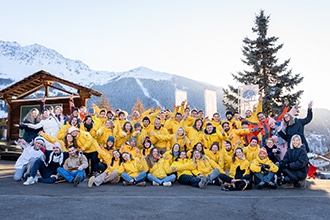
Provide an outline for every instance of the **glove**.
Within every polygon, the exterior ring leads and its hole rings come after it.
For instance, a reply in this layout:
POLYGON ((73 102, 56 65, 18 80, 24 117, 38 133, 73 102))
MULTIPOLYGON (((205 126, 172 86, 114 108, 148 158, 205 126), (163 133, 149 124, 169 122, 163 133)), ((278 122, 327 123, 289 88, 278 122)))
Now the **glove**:
POLYGON ((265 164, 264 165, 265 169, 269 169, 271 167, 269 165, 265 164))
POLYGON ((262 164, 261 167, 261 171, 264 171, 262 172, 266 171, 266 169, 265 164, 262 164))

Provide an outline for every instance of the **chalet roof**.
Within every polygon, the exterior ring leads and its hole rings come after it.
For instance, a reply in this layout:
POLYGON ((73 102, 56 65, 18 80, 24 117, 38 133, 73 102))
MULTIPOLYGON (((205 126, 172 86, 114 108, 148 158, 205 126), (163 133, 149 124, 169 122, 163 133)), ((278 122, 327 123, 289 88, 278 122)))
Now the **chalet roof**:
POLYGON ((79 91, 84 91, 85 93, 100 97, 103 94, 97 91, 63 79, 55 76, 43 70, 41 70, 15 83, 0 91, 0 99, 4 100, 8 103, 11 99, 21 99, 45 87, 45 91, 48 91, 48 88, 51 87, 66 93, 71 94, 72 92, 67 91, 62 88, 55 86, 54 83, 55 82, 77 89, 79 91))

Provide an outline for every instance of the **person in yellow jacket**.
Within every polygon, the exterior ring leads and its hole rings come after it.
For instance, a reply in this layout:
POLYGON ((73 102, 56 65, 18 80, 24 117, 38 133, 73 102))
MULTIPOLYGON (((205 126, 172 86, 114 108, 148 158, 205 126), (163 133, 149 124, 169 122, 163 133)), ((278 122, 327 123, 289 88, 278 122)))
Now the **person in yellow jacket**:
POLYGON ((73 126, 77 127, 79 130, 80 126, 78 123, 78 117, 71 116, 73 117, 70 117, 69 121, 67 121, 64 125, 63 124, 60 128, 59 132, 57 133, 57 137, 59 140, 63 140, 67 134, 68 129, 73 126))
POLYGON ((170 149, 168 142, 170 140, 170 136, 168 130, 164 127, 161 124, 161 123, 160 119, 156 118, 154 122, 154 128, 149 132, 150 136, 150 139, 153 145, 159 149, 161 153, 165 153, 166 151, 170 149))
MULTIPOLYGON (((200 176, 195 176, 194 173, 198 173, 198 171, 197 170, 193 170, 193 171, 189 169, 183 169, 181 170, 176 172, 177 174, 177 179, 179 184, 188 185, 190 185, 196 187, 203 188, 208 184, 208 180, 207 176, 203 176, 199 177, 200 176)), ((185 151, 181 151, 179 156, 171 165, 171 167, 178 167, 185 164, 189 163, 191 160, 192 159, 188 159, 185 151)))
POLYGON ((170 164, 178 158, 181 151, 180 150, 180 145, 177 143, 175 143, 172 148, 171 150, 166 151, 163 155, 164 158, 169 161, 170 164))
POLYGON ((93 114, 96 116, 94 117, 98 119, 97 120, 100 124, 100 126, 104 124, 107 119, 107 110, 103 108, 101 110, 96 104, 92 103, 92 108, 93 106, 94 112, 97 114, 93 114))
POLYGON ((148 135, 148 132, 144 129, 142 127, 140 123, 138 122, 137 121, 134 125, 134 130, 132 136, 136 138, 137 142, 136 140, 136 146, 140 149, 144 148, 143 147, 142 144, 145 139, 148 135))
POLYGON ((229 122, 226 121, 222 123, 223 130, 228 138, 227 139, 234 145, 236 145, 242 143, 241 139, 243 135, 249 134, 249 133, 253 132, 253 130, 252 128, 240 129, 236 129, 231 127, 229 122))
POLYGON ((205 150, 204 144, 201 142, 199 142, 195 144, 192 150, 187 151, 187 157, 190 159, 194 158, 193 157, 193 152, 196 150, 200 151, 202 154, 203 155, 206 153, 204 152, 205 150))
POLYGON ((164 159, 157 148, 153 148, 150 154, 145 158, 149 167, 149 171, 147 175, 147 179, 151 182, 153 186, 161 186, 159 185, 166 186, 171 186, 173 182, 174 183, 176 179, 176 175, 172 173, 172 171, 170 168, 169 160, 164 159))
POLYGON ((243 148, 243 151, 247 160, 250 162, 251 162, 256 158, 258 157, 258 154, 260 147, 258 143, 259 139, 255 136, 250 139, 250 144, 246 147, 243 148))
POLYGON ((234 148, 229 140, 225 140, 223 146, 224 144, 224 148, 221 152, 220 159, 219 158, 220 173, 223 174, 229 174, 230 168, 232 161, 232 157, 234 153, 235 149, 234 148))
POLYGON ((188 147, 186 151, 188 151, 192 149, 194 145, 203 140, 204 133, 204 129, 203 127, 204 123, 202 119, 198 118, 194 121, 194 122, 193 126, 188 126, 185 119, 183 122, 183 126, 186 132, 186 134, 191 143, 188 147))
POLYGON ((210 121, 214 127, 215 127, 217 131, 221 132, 222 130, 222 123, 220 113, 216 112, 217 113, 214 113, 210 121))
POLYGON ((115 144, 115 148, 118 149, 120 149, 122 145, 126 143, 132 136, 134 131, 133 132, 133 128, 131 122, 127 121, 122 125, 121 130, 116 133, 114 131, 114 136, 116 140, 115 144))
POLYGON ((73 137, 76 143, 77 147, 77 149, 85 155, 87 159, 90 164, 85 171, 86 171, 86 175, 98 175, 99 173, 98 163, 99 161, 97 149, 98 145, 97 141, 93 138, 89 132, 85 131, 80 131, 75 127, 71 127, 68 131, 73 137))
POLYGON ((136 138, 132 136, 126 143, 122 145, 119 151, 121 153, 126 152, 130 154, 135 158, 139 157, 141 156, 140 151, 140 149, 136 147, 136 138))
POLYGON ((173 146, 175 144, 179 144, 180 148, 180 151, 185 151, 192 148, 191 146, 191 142, 187 136, 183 127, 179 127, 175 134, 171 134, 170 137, 170 146, 173 146))
POLYGON ((39 133, 37 133, 50 143, 55 144, 57 142, 59 142, 61 146, 62 152, 68 152, 68 147, 75 144, 73 143, 74 139, 71 134, 67 134, 62 140, 54 137, 47 134, 43 131, 39 131, 39 133))
POLYGON ((279 167, 271 161, 268 157, 267 149, 264 147, 260 148, 260 149, 258 153, 258 157, 253 160, 250 165, 250 169, 253 174, 254 182, 257 186, 258 189, 262 189, 264 186, 268 186, 273 189, 274 189, 278 188, 274 181, 275 174, 276 174, 279 169, 279 167))
POLYGON ((172 117, 165 122, 164 126, 168 131, 171 134, 175 134, 178 129, 178 128, 183 126, 183 120, 182 120, 183 118, 182 113, 178 112, 177 111, 174 118, 172 117))
POLYGON ((207 176, 207 184, 212 184, 219 185, 220 183, 218 178, 220 173, 219 170, 219 165, 215 162, 204 155, 200 152, 200 151, 196 150, 193 153, 193 157, 191 161, 189 163, 175 167, 176 166, 171 166, 172 171, 182 171, 187 169, 195 172, 195 175, 200 177, 201 178, 205 176, 206 178, 207 176))
POLYGON ((252 187, 251 182, 250 165, 249 161, 245 158, 245 156, 241 147, 237 147, 232 157, 232 162, 230 168, 229 175, 221 173, 219 176, 222 181, 223 181, 224 185, 224 186, 223 190, 228 191, 240 190, 251 189, 252 187))
POLYGON ((111 161, 109 165, 105 171, 96 177, 94 176, 91 177, 88 182, 88 187, 90 187, 90 189, 93 185, 98 186, 105 183, 115 184, 119 182, 120 180, 121 175, 124 170, 123 166, 122 165, 122 159, 121 155, 119 151, 115 150, 113 153, 113 156, 111 161))
POLYGON ((133 185, 142 186, 146 186, 146 182, 145 181, 148 169, 148 166, 144 158, 133 158, 131 154, 125 152, 121 154, 124 161, 122 164, 124 170, 121 175, 121 176, 123 180, 123 185, 126 186, 133 185))
POLYGON ((207 157, 209 157, 209 158, 217 163, 219 163, 221 152, 220 148, 220 144, 217 142, 213 142, 210 148, 211 149, 204 149, 204 152, 207 157))
POLYGON ((96 132, 96 134, 95 138, 97 141, 99 145, 104 146, 106 145, 108 137, 111 136, 113 136, 114 123, 113 122, 111 119, 107 119, 100 127, 96 132))
POLYGON ((98 128, 98 127, 90 115, 87 115, 84 119, 84 120, 80 125, 80 130, 82 131, 86 131, 90 133, 92 137, 95 137, 96 136, 96 132, 98 128))
MULTIPOLYGON (((226 133, 222 131, 222 132, 217 131, 217 130, 213 125, 211 122, 208 122, 204 131, 203 142, 206 149, 208 149, 211 147, 212 143, 216 142, 221 143, 228 138, 226 133)), ((222 149, 222 145, 221 144, 220 149, 222 149)))
POLYGON ((154 147, 151 142, 150 138, 148 137, 146 137, 143 142, 142 145, 143 146, 140 152, 141 157, 146 157, 148 154, 149 156, 149 154, 154 147))
POLYGON ((115 140, 113 136, 109 136, 107 140, 106 145, 102 146, 98 145, 98 146, 96 149, 98 153, 98 157, 100 160, 98 165, 99 167, 99 171, 104 172, 107 168, 111 162, 113 158, 113 153, 115 149, 114 144, 115 140))
POLYGON ((258 113, 263 111, 262 108, 263 108, 262 103, 262 99, 263 99, 261 95, 260 95, 258 99, 258 104, 253 106, 252 112, 251 110, 246 110, 245 113, 245 120, 249 120, 248 121, 256 123, 259 122, 257 114, 258 114, 258 113))
MULTIPOLYGON (((120 110, 118 110, 117 117, 115 117, 114 122, 114 132, 113 130, 114 136, 117 136, 121 131, 123 127, 126 122, 129 122, 126 117, 126 115, 124 111, 120 110)), ((132 124, 131 121, 130 123, 132 124)))

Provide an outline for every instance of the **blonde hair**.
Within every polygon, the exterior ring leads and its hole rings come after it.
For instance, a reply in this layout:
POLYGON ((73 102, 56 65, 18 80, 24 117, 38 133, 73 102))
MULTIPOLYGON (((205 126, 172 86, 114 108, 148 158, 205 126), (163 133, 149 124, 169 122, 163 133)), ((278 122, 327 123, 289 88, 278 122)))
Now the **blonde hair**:
POLYGON ((36 121, 37 123, 41 121, 40 120, 39 114, 40 114, 38 109, 37 108, 34 108, 30 109, 30 110, 23 119, 23 121, 28 121, 32 123, 34 123, 34 119, 35 120, 32 115, 32 112, 35 111, 36 111, 37 115, 36 121))
POLYGON ((292 136, 290 142, 290 148, 292 149, 296 148, 300 148, 302 145, 302 140, 300 135, 296 134, 292 136), (294 138, 298 138, 300 143, 299 146, 295 147, 294 147, 293 143, 293 139, 296 139, 294 138))

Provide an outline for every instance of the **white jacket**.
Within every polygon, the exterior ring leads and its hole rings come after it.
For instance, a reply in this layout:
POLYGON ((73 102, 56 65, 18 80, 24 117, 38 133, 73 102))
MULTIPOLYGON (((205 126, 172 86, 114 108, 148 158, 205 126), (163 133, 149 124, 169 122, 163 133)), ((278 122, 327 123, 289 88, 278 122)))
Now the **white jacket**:
POLYGON ((24 165, 26 165, 29 161, 32 158, 36 158, 40 159, 40 158, 44 160, 44 153, 39 149, 40 150, 35 150, 34 147, 27 143, 28 144, 24 145, 21 143, 17 143, 16 141, 16 144, 23 148, 23 152, 22 153, 17 160, 14 167, 16 168, 14 169, 22 169, 24 165))

